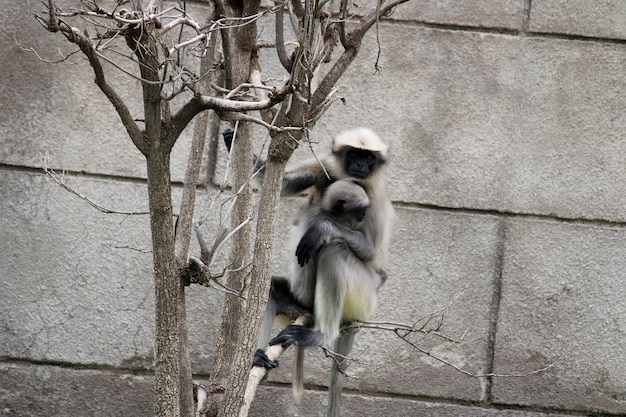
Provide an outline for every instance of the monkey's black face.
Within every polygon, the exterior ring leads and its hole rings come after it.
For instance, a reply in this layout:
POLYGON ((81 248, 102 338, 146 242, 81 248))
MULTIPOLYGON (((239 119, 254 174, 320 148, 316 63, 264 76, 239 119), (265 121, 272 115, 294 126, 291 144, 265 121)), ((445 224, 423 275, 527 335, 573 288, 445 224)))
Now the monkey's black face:
POLYGON ((348 176, 358 179, 367 179, 379 166, 383 162, 379 152, 371 151, 357 148, 345 147, 342 151, 342 155, 343 167, 348 176))
POLYGON ((332 215, 337 218, 341 216, 352 218, 359 223, 363 221, 369 206, 355 206, 352 204, 348 204, 347 200, 340 200, 342 199, 336 201, 331 211, 332 215))

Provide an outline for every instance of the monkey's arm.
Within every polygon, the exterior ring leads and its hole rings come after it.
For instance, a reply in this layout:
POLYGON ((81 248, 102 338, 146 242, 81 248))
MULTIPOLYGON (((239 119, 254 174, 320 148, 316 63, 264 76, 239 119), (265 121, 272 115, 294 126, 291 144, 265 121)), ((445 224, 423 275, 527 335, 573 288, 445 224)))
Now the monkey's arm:
POLYGON ((298 263, 301 267, 305 266, 311 259, 313 255, 324 243, 324 234, 321 225, 323 221, 319 220, 309 227, 300 240, 296 249, 296 255, 298 263))
MULTIPOLYGON (((293 196, 305 191, 310 187, 315 186, 319 189, 323 189, 331 180, 322 167, 321 162, 314 158, 296 165, 285 172, 283 180, 282 196, 293 196)), ((260 170, 259 177, 263 179, 265 166, 265 161, 254 153, 253 158, 255 171, 260 170)), ((232 144, 234 133, 232 129, 227 129, 222 133, 226 148, 230 152, 232 144)))
POLYGON ((375 255, 373 247, 362 232, 341 226, 329 219, 321 218, 315 221, 304 234, 299 242, 296 251, 299 266, 303 266, 312 258, 314 253, 324 244, 334 240, 339 240, 345 242, 349 249, 363 262, 368 262, 372 260, 375 255))
POLYGON ((285 196, 295 195, 304 191, 313 186, 320 190, 324 189, 331 181, 329 177, 318 160, 313 158, 314 159, 307 160, 293 167, 288 169, 285 173, 283 180, 282 195, 285 196))

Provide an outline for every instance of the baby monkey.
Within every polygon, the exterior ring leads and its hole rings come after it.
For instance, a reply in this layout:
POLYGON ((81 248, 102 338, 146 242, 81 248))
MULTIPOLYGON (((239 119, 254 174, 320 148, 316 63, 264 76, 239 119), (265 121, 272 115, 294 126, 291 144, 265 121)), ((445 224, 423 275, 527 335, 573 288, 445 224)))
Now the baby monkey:
POLYGON ((313 312, 313 327, 289 325, 275 338, 270 341, 270 345, 281 344, 286 347, 294 343, 298 346, 298 350, 294 375, 294 396, 297 401, 303 396, 303 348, 309 346, 317 346, 335 341, 335 360, 331 382, 331 396, 333 385, 338 384, 338 395, 340 395, 341 380, 345 366, 345 360, 351 349, 354 330, 340 331, 341 325, 369 319, 375 309, 378 289, 387 277, 383 270, 376 271, 371 264, 375 254, 373 246, 364 234, 364 220, 371 203, 365 191, 359 184, 345 180, 337 180, 326 189, 319 203, 311 206, 308 213, 300 223, 302 237, 296 251, 296 257, 290 262, 288 275, 291 294, 299 304, 313 312))

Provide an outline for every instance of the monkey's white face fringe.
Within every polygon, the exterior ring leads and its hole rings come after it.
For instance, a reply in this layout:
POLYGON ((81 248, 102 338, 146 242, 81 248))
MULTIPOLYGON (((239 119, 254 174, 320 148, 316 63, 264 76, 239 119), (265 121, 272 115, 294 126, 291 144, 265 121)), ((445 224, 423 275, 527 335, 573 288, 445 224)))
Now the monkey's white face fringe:
POLYGON ((336 152, 346 146, 367 150, 380 153, 383 158, 387 158, 388 145, 382 141, 378 135, 375 132, 368 128, 360 127, 342 132, 334 138, 333 151, 336 152))

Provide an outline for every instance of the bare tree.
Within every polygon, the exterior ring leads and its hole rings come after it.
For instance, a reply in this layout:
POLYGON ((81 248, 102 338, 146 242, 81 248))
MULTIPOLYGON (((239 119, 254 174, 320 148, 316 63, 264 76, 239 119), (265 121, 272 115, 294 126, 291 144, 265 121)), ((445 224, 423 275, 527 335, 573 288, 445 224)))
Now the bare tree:
POLYGON ((263 6, 260 0, 242 1, 217 0, 210 2, 210 11, 201 24, 188 13, 184 1, 119 2, 90 0, 60 2, 42 1, 44 9, 32 12, 46 30, 61 34, 84 54, 93 69, 96 83, 116 110, 131 140, 146 158, 156 295, 156 351, 155 414, 159 416, 193 415, 192 383, 186 331, 185 286, 192 282, 205 282, 213 278, 211 263, 216 248, 229 236, 234 239, 227 284, 237 294, 227 295, 207 405, 200 413, 204 415, 245 415, 244 395, 262 313, 265 307, 271 274, 271 254, 284 169, 294 150, 308 138, 309 132, 335 99, 335 85, 357 55, 365 33, 382 17, 407 0, 373 1, 371 6, 354 10, 348 1, 286 0, 263 6), (198 258, 189 255, 193 228, 195 193, 208 122, 206 110, 211 110, 221 119, 237 126, 232 152, 237 173, 233 182, 237 203, 232 215, 231 229, 217 237, 214 247, 210 248, 201 240, 202 252, 198 258), (174 144, 187 125, 198 115, 185 181, 181 212, 174 228, 170 179, 170 154, 174 144), (265 166, 254 241, 249 219, 253 218, 251 180, 253 165, 252 151, 253 125, 266 129, 271 139, 265 166), (143 106, 143 116, 133 115, 115 87, 108 82, 107 71, 121 71, 141 81, 143 106), (261 47, 273 47, 285 72, 284 80, 272 83, 262 81, 258 52, 261 47), (258 42, 256 22, 266 16, 275 18, 276 42, 272 45, 258 42), (224 73, 224 85, 218 85, 215 74, 224 73))

